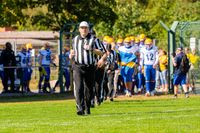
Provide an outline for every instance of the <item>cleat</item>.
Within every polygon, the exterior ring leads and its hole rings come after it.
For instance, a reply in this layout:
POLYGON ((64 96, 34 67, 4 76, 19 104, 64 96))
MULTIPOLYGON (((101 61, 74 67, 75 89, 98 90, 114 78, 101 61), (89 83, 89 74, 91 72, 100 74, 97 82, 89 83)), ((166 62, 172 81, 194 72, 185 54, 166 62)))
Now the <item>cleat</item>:
POLYGON ((78 110, 77 115, 84 115, 83 111, 79 111, 78 110))
POLYGON ((110 101, 114 101, 113 98, 110 98, 110 101))
POLYGON ((174 95, 173 98, 176 99, 178 98, 177 95, 174 95))
POLYGON ((150 93, 148 92, 146 93, 145 94, 146 97, 150 97, 150 93))
POLYGON ((187 94, 185 94, 185 98, 189 98, 189 95, 187 94))

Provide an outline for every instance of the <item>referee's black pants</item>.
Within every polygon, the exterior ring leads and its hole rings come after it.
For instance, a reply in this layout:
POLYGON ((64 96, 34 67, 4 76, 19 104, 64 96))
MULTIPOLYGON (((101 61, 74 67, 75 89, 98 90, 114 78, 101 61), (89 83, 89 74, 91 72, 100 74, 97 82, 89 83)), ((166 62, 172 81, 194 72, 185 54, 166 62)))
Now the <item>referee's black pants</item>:
POLYGON ((95 69, 94 65, 86 65, 74 64, 73 67, 73 71, 74 89, 74 93, 76 101, 77 112, 81 112, 80 111, 84 112, 85 109, 87 111, 85 112, 90 112, 91 101, 92 97, 94 84, 95 76, 95 69))

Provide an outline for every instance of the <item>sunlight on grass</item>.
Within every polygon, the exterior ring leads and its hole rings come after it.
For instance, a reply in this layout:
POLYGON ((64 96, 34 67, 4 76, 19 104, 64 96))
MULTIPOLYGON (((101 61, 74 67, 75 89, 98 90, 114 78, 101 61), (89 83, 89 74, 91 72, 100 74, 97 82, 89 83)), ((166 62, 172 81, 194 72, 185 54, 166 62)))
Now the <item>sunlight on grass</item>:
MULTIPOLYGON (((75 104, 74 100, 67 100, 60 98, 58 101, 56 96, 49 101, 43 101, 46 100, 39 97, 35 97, 38 101, 30 102, 31 100, 30 98, 28 103, 24 101, 26 101, 26 97, 22 98, 17 101, 4 103, 0 103, 0 111, 1 117, 0 122, 1 132, 69 132, 113 132, 158 132, 200 132, 200 120, 199 122, 200 114, 200 97, 196 96, 189 99, 181 98, 178 99, 164 98, 160 100, 158 98, 146 99, 141 100, 137 98, 122 99, 124 98, 117 99, 113 102, 108 101, 104 102, 101 106, 97 106, 91 110, 92 114, 88 116, 76 116, 75 104)), ((31 98, 34 100, 34 97, 31 98)))

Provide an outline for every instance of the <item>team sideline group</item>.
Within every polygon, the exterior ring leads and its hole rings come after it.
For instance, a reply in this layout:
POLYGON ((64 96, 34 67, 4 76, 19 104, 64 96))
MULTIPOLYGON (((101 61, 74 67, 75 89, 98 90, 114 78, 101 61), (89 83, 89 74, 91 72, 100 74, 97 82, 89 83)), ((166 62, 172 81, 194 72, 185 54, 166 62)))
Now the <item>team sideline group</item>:
MULTIPOLYGON (((65 84, 66 90, 69 90, 70 84, 70 76, 69 65, 72 65, 74 85, 74 92, 77 104, 77 114, 83 114, 84 102, 84 97, 89 97, 87 99, 92 102, 87 106, 94 106, 95 102, 99 105, 109 97, 110 101, 113 101, 116 96, 123 93, 125 96, 130 97, 134 94, 145 94, 145 96, 154 96, 158 91, 167 94, 168 92, 168 54, 163 48, 157 48, 152 39, 148 38, 145 34, 141 34, 134 36, 132 35, 125 38, 119 38, 115 40, 110 36, 104 36, 101 42, 98 38, 97 38, 94 31, 89 31, 89 23, 82 21, 79 26, 79 30, 80 34, 73 39, 71 52, 69 45, 65 45, 63 55, 62 65, 63 67, 63 74, 65 78, 65 84), (86 87, 91 88, 89 92, 85 92, 84 87, 86 83, 86 87), (82 84, 82 80, 87 80, 87 82, 82 84), (93 70, 95 76, 91 76, 93 70), (87 79, 86 77, 90 77, 92 79, 87 79), (87 86, 88 82, 90 85, 87 86)), ((32 61, 31 56, 32 44, 28 43, 22 46, 16 57, 9 42, 5 44, 5 48, 1 53, 0 65, 1 64, 0 74, 4 88, 3 93, 19 91, 20 88, 16 89, 14 83, 15 81, 14 72, 15 70, 20 81, 21 89, 25 92, 30 92, 30 83, 32 71, 32 61), (8 80, 10 80, 10 91, 8 88, 8 80), (18 66, 18 69, 12 68, 18 66)), ((196 49, 192 49, 186 48, 179 47, 176 51, 175 55, 171 56, 175 69, 173 78, 174 92, 174 97, 177 97, 179 83, 182 86, 186 97, 188 98, 189 91, 195 91, 195 82, 194 71, 198 69, 200 59, 196 52, 196 49), (186 72, 181 71, 181 62, 185 54, 190 62, 190 70, 186 72)), ((50 92, 54 92, 59 83, 59 79, 52 89, 50 85, 50 64, 54 65, 52 55, 49 44, 45 43, 43 48, 39 50, 38 58, 40 77, 38 85, 39 92, 49 93, 50 92)), ((86 113, 90 114, 90 110, 86 113)))

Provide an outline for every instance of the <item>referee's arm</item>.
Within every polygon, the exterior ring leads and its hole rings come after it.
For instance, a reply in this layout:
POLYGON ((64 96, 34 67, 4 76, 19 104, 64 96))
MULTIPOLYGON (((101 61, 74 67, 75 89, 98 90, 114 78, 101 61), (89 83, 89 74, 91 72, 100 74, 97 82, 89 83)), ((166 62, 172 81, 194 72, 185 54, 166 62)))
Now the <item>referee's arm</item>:
POLYGON ((93 53, 100 56, 103 56, 106 51, 104 47, 98 38, 96 38, 95 41, 95 48, 93 49, 93 53))
POLYGON ((100 43, 99 39, 95 39, 95 44, 94 53, 98 53, 99 54, 102 56, 100 60, 98 61, 97 66, 99 67, 103 67, 105 63, 107 56, 106 50, 105 50, 104 46, 100 43))

